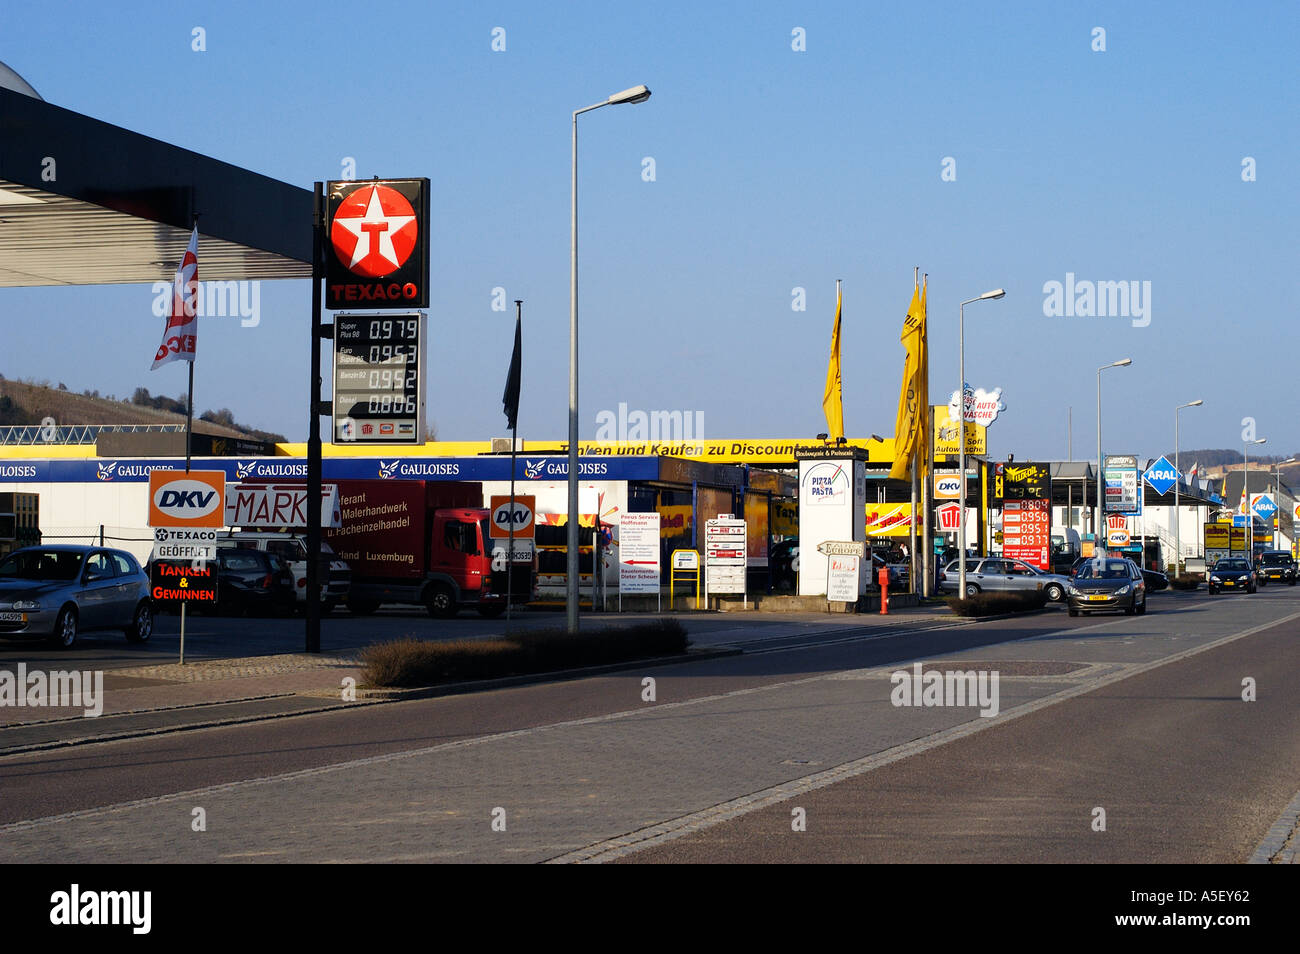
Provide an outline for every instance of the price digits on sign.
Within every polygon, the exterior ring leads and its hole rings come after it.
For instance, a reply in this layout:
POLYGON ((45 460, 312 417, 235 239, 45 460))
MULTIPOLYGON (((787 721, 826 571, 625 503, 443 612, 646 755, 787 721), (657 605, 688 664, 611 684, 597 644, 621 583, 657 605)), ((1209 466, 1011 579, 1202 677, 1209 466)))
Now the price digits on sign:
POLYGON ((380 442, 417 442, 422 439, 421 362, 423 358, 422 319, 418 314, 375 318, 366 316, 340 315, 336 317, 335 350, 335 401, 336 433, 344 434, 350 440, 373 438, 380 442), (336 421, 356 419, 363 423, 354 429, 340 428, 336 421))

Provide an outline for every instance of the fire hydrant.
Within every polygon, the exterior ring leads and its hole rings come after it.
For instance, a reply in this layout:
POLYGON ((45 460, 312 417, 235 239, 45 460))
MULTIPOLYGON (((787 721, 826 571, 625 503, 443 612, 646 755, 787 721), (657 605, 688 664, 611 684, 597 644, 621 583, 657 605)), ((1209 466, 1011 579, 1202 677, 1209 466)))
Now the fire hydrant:
POLYGON ((878 583, 880 587, 881 594, 880 601, 880 615, 888 615, 888 597, 889 571, 887 567, 883 566, 878 570, 878 583))

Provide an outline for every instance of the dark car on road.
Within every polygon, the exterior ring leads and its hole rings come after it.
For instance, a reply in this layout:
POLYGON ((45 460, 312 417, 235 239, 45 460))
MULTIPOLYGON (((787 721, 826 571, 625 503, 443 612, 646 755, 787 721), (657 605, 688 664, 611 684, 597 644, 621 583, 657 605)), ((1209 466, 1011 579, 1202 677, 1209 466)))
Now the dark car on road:
POLYGON ((1068 587, 1068 614, 1072 617, 1099 611, 1123 610, 1127 615, 1145 614, 1147 607, 1147 588, 1141 569, 1132 560, 1107 557, 1088 560, 1077 568, 1068 587))
POLYGON ((149 579, 129 552, 82 545, 60 545, 21 548, 0 559, 0 637, 43 636, 60 648, 72 648, 81 632, 120 629, 132 643, 147 642, 153 630, 153 607, 149 579))
POLYGON ((1246 558, 1225 558, 1219 560, 1210 572, 1208 589, 1210 594, 1217 594, 1221 589, 1234 590, 1243 590, 1248 593, 1256 593, 1257 585, 1256 575, 1246 558))
POLYGON ((1262 553, 1257 563, 1256 573, 1258 584, 1263 585, 1269 582, 1282 582, 1292 585, 1296 585, 1296 562, 1289 552, 1284 550, 1270 550, 1262 553))
POLYGON ((240 548, 217 548, 217 599, 213 612, 223 615, 245 614, 252 616, 286 616, 292 614, 297 604, 292 572, 281 556, 263 551, 240 548))

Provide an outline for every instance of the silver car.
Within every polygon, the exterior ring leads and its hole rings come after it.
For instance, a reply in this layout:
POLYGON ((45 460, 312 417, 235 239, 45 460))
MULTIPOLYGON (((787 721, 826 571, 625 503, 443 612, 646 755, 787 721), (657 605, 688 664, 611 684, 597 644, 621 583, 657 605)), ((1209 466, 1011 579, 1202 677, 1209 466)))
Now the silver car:
MULTIPOLYGON (((1044 591, 1049 602, 1059 602, 1065 598, 1070 579, 1062 575, 1045 573, 1022 561, 997 557, 967 559, 967 596, 982 592, 1027 592, 1044 591)), ((958 588, 959 569, 957 561, 951 561, 940 575, 940 590, 956 592, 958 588)))
POLYGON ((130 552, 89 546, 61 545, 29 547, 15 551, 0 560, 0 636, 18 637, 43 636, 61 648, 73 647, 80 632, 115 629, 124 631, 128 640, 137 644, 149 640, 154 625, 149 579, 130 552))

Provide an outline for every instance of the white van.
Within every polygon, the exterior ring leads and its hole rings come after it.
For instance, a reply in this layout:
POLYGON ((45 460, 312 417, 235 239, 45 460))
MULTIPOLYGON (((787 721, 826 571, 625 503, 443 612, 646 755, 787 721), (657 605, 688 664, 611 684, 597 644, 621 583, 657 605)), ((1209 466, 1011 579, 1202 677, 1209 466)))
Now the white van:
MULTIPOLYGON (((217 547, 234 547, 259 550, 280 555, 292 572, 297 602, 300 608, 306 604, 307 540, 305 534, 279 531, 222 531, 217 540, 217 547)), ((323 538, 321 544, 321 555, 328 559, 328 564, 322 562, 320 580, 322 596, 321 611, 327 613, 346 600, 350 591, 351 573, 347 563, 338 557, 323 538)))

